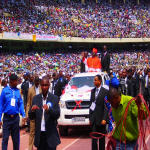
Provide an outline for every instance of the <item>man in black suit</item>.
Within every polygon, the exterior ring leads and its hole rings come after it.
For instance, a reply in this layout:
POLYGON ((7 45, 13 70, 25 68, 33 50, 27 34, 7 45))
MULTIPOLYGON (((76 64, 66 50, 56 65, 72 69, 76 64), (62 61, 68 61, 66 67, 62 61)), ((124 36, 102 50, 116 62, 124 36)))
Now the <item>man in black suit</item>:
POLYGON ((149 111, 150 109, 150 70, 147 70, 147 74, 144 78, 144 82, 145 88, 143 86, 144 90, 144 98, 147 103, 149 107, 149 111))
POLYGON ((28 73, 24 74, 24 81, 21 86, 22 94, 23 94, 24 106, 24 107, 26 111, 27 101, 28 91, 30 87, 32 87, 34 83, 33 80, 34 82, 34 76, 28 73))
POLYGON ((21 86, 21 90, 23 95, 24 107, 26 111, 27 99, 28 92, 29 86, 29 73, 28 73, 24 74, 23 78, 24 76, 24 81, 21 86))
POLYGON ((132 69, 133 68, 130 68, 127 73, 128 73, 127 76, 127 83, 126 81, 127 85, 127 95, 130 96, 134 97, 137 96, 138 92, 137 93, 137 88, 138 84, 137 86, 138 81, 134 76, 133 77, 134 73, 132 69))
MULTIPOLYGON (((96 75, 94 79, 94 83, 95 87, 93 90, 92 88, 90 102, 91 102, 89 116, 90 122, 92 126, 92 132, 99 132, 105 134, 106 132, 106 121, 108 118, 108 114, 107 109, 104 102, 104 98, 108 95, 108 89, 104 88, 105 87, 101 85, 102 81, 102 77, 100 75, 96 75)), ((104 137, 100 139, 99 140, 99 150, 105 150, 105 137, 104 137)), ((98 150, 97 139, 92 139, 92 150, 98 150)))
POLYGON ((53 80, 51 82, 51 88, 52 86, 51 90, 52 89, 51 93, 54 94, 56 89, 55 87, 57 83, 58 79, 58 76, 56 72, 55 71, 52 75, 53 80))
POLYGON ((62 71, 60 69, 58 76, 57 83, 55 84, 54 95, 58 96, 59 99, 61 95, 63 90, 64 90, 65 87, 67 83, 67 81, 64 76, 62 71))
POLYGON ((104 45, 103 50, 103 52, 101 56, 101 61, 102 69, 103 73, 105 70, 108 74, 110 70, 110 56, 108 52, 107 51, 107 47, 108 46, 104 45))
MULTIPOLYGON (((27 104, 28 91, 31 86, 33 85, 33 81, 34 79, 33 75, 30 75, 29 73, 25 73, 27 74, 24 74, 24 81, 21 86, 21 90, 23 95, 24 105, 25 110, 26 110, 27 104)), ((29 123, 30 124, 28 119, 27 121, 27 127, 26 132, 29 132, 29 125, 30 127, 29 123)))
POLYGON ((59 118, 60 114, 60 108, 58 102, 58 97, 48 92, 49 88, 50 85, 49 80, 47 77, 43 77, 41 81, 41 85, 42 93, 38 95, 36 95, 33 99, 31 110, 29 112, 29 118, 33 120, 34 118, 35 122, 35 137, 34 144, 37 148, 37 150, 56 150, 57 145, 60 144, 60 138, 57 129, 57 119, 59 118))

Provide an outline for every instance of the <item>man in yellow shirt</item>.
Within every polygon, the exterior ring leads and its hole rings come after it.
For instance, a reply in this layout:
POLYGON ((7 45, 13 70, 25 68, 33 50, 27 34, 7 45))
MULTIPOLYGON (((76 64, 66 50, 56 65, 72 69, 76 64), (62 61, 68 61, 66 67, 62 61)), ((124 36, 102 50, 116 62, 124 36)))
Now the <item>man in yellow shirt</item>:
MULTIPOLYGON (((115 87, 115 88, 110 85, 108 99, 111 104, 112 108, 112 114, 116 123, 116 127, 113 133, 113 138, 115 139, 116 143, 116 149, 114 150, 138 150, 138 146, 137 142, 139 134, 138 123, 138 113, 140 113, 141 115, 141 111, 143 112, 142 114, 147 114, 147 112, 140 98, 141 97, 138 97, 130 103, 128 110, 128 112, 125 119, 125 115, 124 115, 129 102, 131 101, 133 97, 121 94, 121 91, 119 87, 115 87)), ((141 118, 139 119, 144 119, 147 117, 144 115, 139 117, 141 118)))

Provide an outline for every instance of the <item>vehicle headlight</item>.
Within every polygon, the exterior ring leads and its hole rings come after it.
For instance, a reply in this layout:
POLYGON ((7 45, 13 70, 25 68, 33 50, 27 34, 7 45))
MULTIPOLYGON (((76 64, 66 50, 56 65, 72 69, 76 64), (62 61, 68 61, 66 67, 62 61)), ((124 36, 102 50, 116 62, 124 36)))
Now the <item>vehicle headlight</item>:
POLYGON ((65 101, 60 100, 59 102, 60 108, 66 108, 66 106, 65 101))

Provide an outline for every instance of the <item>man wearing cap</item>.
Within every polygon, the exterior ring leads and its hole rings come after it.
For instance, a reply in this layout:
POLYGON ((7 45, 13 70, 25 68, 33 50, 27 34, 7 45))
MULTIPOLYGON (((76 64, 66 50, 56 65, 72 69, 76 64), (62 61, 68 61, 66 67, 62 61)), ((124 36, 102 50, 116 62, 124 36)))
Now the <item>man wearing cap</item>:
POLYGON ((18 76, 14 74, 11 74, 9 78, 9 86, 6 86, 2 91, 0 99, 0 128, 2 124, 1 116, 2 118, 2 113, 4 114, 3 119, 3 133, 2 146, 2 150, 7 150, 7 148, 9 136, 11 134, 12 139, 13 143, 13 149, 15 150, 19 150, 20 141, 20 137, 19 120, 19 114, 21 114, 23 118, 23 125, 25 121, 25 113, 24 108, 23 101, 21 97, 19 89, 16 88, 18 83, 18 76))
POLYGON ((89 72, 97 72, 101 71, 101 62, 99 58, 97 56, 97 49, 95 48, 93 48, 92 57, 89 57, 87 60, 88 73, 89 72))

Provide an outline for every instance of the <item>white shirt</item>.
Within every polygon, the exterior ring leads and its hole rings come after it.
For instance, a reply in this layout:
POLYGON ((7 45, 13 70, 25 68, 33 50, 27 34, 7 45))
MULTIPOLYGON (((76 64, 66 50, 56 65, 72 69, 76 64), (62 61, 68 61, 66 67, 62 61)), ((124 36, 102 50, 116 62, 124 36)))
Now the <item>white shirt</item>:
MULTIPOLYGON (((46 131, 45 128, 45 119, 44 114, 45 110, 43 109, 42 117, 41 126, 41 131, 46 131)), ((42 95, 42 101, 44 106, 46 103, 47 97, 46 97, 45 101, 42 95)))
POLYGON ((95 101, 93 102, 92 103, 90 107, 91 110, 94 111, 96 106, 96 99, 98 95, 101 88, 101 86, 98 88, 96 88, 95 93, 95 101))
POLYGON ((35 91, 37 96, 39 93, 39 86, 37 89, 35 86, 35 91))
POLYGON ((32 85, 29 81, 29 88, 33 86, 32 85))

